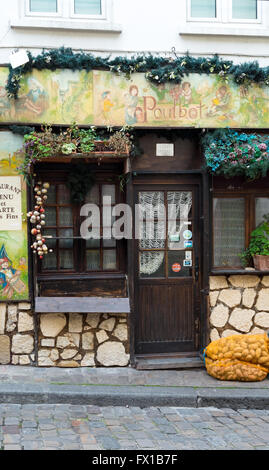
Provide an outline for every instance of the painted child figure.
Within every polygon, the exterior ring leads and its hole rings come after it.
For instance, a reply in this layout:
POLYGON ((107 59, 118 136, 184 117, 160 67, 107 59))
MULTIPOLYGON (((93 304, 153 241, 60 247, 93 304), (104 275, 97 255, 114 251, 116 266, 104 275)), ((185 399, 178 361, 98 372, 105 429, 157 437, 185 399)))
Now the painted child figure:
POLYGON ((15 291, 17 293, 23 293, 26 288, 25 284, 19 279, 21 273, 19 270, 15 270, 12 266, 12 264, 8 258, 2 258, 0 261, 0 284, 2 284, 3 289, 2 294, 9 299, 11 299, 15 291))

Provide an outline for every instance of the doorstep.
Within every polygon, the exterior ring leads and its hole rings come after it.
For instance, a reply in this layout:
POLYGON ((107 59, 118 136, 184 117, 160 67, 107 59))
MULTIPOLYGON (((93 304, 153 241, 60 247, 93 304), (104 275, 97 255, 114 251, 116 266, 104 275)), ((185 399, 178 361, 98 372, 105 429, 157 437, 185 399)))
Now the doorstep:
POLYGON ((166 354, 144 355, 136 355, 135 358, 134 365, 137 370, 154 370, 177 369, 200 368, 204 368, 204 364, 198 352, 194 353, 184 354, 179 353, 177 354, 166 354))

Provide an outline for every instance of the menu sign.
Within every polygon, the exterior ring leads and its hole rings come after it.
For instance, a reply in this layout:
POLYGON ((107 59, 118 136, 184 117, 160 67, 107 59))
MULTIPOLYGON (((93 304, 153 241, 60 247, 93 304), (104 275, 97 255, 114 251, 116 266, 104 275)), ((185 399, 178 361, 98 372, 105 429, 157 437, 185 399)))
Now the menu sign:
POLYGON ((3 177, 0 177, 0 231, 22 231, 22 200, 21 177, 19 176, 7 176, 3 177))

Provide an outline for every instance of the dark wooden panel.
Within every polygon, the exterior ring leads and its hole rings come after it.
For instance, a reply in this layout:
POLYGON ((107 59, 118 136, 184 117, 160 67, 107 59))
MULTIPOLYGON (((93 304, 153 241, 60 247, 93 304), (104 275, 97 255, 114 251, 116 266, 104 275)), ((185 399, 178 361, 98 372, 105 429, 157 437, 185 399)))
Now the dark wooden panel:
POLYGON ((124 279, 88 279, 58 280, 39 280, 39 296, 44 297, 66 297, 70 296, 77 297, 97 297, 101 296, 106 297, 127 297, 126 280, 124 279))
POLYGON ((190 285, 182 285, 178 286, 166 284, 156 285, 139 285, 138 310, 140 313, 137 328, 137 341, 140 352, 154 351, 155 347, 160 352, 173 349, 179 351, 191 350, 194 349, 194 319, 193 296, 193 287, 190 285))
POLYGON ((179 137, 173 140, 175 151, 175 157, 156 157, 156 143, 171 143, 172 141, 153 133, 149 133, 148 135, 140 138, 139 143, 144 152, 143 154, 132 159, 132 170, 145 170, 158 171, 162 173, 173 170, 189 170, 200 169, 202 165, 202 161, 199 148, 198 137, 194 135, 190 138, 181 138, 179 137))

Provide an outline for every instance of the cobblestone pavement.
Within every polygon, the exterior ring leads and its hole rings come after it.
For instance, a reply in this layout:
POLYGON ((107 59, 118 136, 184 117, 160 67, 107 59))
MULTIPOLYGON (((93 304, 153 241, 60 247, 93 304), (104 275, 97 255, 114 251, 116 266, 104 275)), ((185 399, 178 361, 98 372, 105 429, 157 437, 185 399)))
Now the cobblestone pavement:
POLYGON ((186 408, 164 407, 158 408, 118 407, 100 407, 94 406, 29 404, 25 405, 7 404, 0 404, 0 447, 4 450, 133 450, 249 450, 269 450, 269 410, 240 410, 209 408, 186 408))

